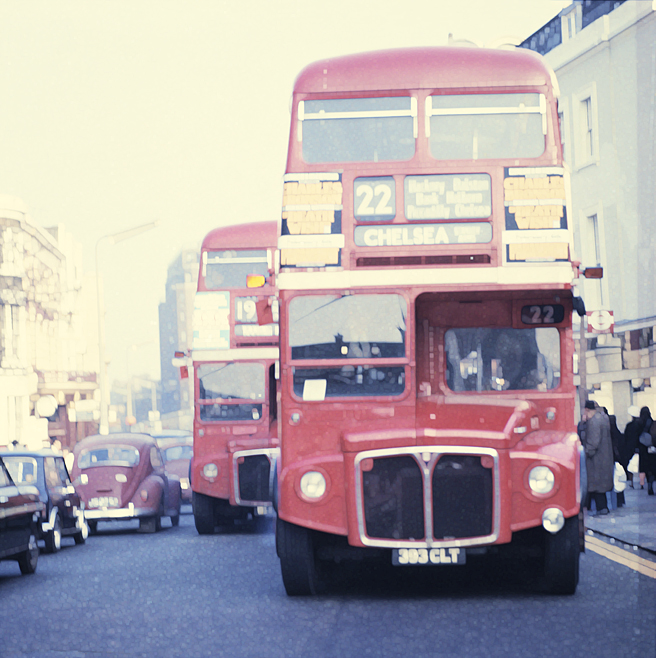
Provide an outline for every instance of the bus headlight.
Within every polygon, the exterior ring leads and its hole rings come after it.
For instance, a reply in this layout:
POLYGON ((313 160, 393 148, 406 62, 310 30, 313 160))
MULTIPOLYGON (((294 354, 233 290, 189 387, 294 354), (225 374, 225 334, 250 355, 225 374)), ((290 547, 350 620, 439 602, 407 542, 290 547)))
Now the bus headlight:
POLYGON ((313 499, 317 499, 322 497, 326 491, 326 479, 319 471, 308 471, 300 478, 300 491, 308 498, 313 499))
POLYGON ((207 478, 214 478, 218 476, 218 466, 213 463, 209 463, 204 466, 203 471, 203 476, 207 478))
POLYGON ((532 468, 529 474, 529 485, 532 492, 538 494, 547 494, 553 490, 555 482, 555 477, 553 472, 546 466, 541 465, 532 468))

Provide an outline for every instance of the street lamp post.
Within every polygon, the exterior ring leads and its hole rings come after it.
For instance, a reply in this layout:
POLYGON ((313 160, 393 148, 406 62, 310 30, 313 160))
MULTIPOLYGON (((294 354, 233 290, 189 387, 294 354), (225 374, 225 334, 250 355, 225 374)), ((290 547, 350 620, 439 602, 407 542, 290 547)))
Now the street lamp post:
POLYGON ((159 222, 155 221, 123 231, 102 236, 97 241, 95 247, 96 280, 97 290, 98 330, 99 364, 100 411, 99 434, 105 435, 109 433, 109 427, 107 389, 107 374, 105 358, 105 332, 103 306, 101 295, 101 291, 99 267, 99 245, 104 240, 108 240, 112 245, 157 227, 159 222))

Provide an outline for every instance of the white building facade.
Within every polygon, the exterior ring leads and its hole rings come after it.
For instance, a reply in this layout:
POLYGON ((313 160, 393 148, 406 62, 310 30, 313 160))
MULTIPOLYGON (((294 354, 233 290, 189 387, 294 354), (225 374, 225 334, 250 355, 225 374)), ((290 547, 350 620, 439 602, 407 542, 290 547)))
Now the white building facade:
POLYGON ((72 446, 78 440, 92 431, 93 422, 82 425, 68 420, 77 401, 92 399, 97 388, 98 357, 97 324, 95 320, 95 294, 87 294, 95 288, 95 281, 83 275, 81 248, 63 227, 44 229, 33 222, 24 203, 15 197, 0 195, 0 445, 19 444, 39 448, 56 440, 64 447, 72 446), (47 404, 38 402, 43 398, 47 398, 47 404))
POLYGON ((606 1, 577 0, 520 45, 541 52, 555 71, 560 89, 559 111, 565 159, 571 173, 573 219, 576 253, 583 267, 604 266, 604 278, 581 281, 581 291, 587 311, 605 310, 614 313, 613 333, 587 333, 586 385, 589 397, 616 414, 620 428, 629 420, 627 410, 630 405, 647 406, 656 414, 656 352, 654 342, 656 319, 656 117, 656 3, 650 0, 606 1))

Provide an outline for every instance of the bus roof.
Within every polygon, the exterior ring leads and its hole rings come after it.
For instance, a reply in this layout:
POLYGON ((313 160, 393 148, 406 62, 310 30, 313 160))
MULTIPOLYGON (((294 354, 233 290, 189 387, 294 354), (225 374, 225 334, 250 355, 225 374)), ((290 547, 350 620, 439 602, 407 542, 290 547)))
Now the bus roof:
POLYGON ((202 251, 220 249, 263 249, 276 247, 279 229, 277 221, 268 221, 266 222, 252 222, 232 225, 215 229, 208 233, 202 243, 202 251))
POLYGON ((296 79, 294 91, 302 94, 317 93, 417 89, 535 86, 552 85, 552 72, 545 60, 535 52, 525 49, 506 50, 463 47, 418 47, 414 48, 373 51, 317 61, 307 66, 296 79))

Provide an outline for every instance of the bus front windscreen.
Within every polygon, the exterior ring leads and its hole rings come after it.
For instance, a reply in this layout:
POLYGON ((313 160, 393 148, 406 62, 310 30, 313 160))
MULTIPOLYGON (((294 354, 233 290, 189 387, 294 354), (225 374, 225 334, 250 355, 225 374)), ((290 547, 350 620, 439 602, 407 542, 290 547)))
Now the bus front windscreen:
POLYGON ((199 393, 200 420, 207 421, 259 420, 262 416, 262 408, 265 397, 265 366, 259 363, 213 363, 198 365, 197 370, 199 393))
POLYGON ((450 329, 445 334, 445 349, 447 376, 447 384, 452 391, 502 391, 529 390, 546 391, 556 388, 560 381, 560 336, 557 328, 539 328, 523 329, 486 327, 450 329))
POLYGON ((405 369, 403 365, 383 363, 385 359, 405 357, 407 306, 404 297, 394 294, 360 294, 356 295, 312 295, 295 297, 289 304, 289 337, 292 360, 344 360, 358 359, 370 362, 357 365, 326 365, 294 368, 294 392, 306 400, 327 397, 401 395, 405 388, 405 369))

